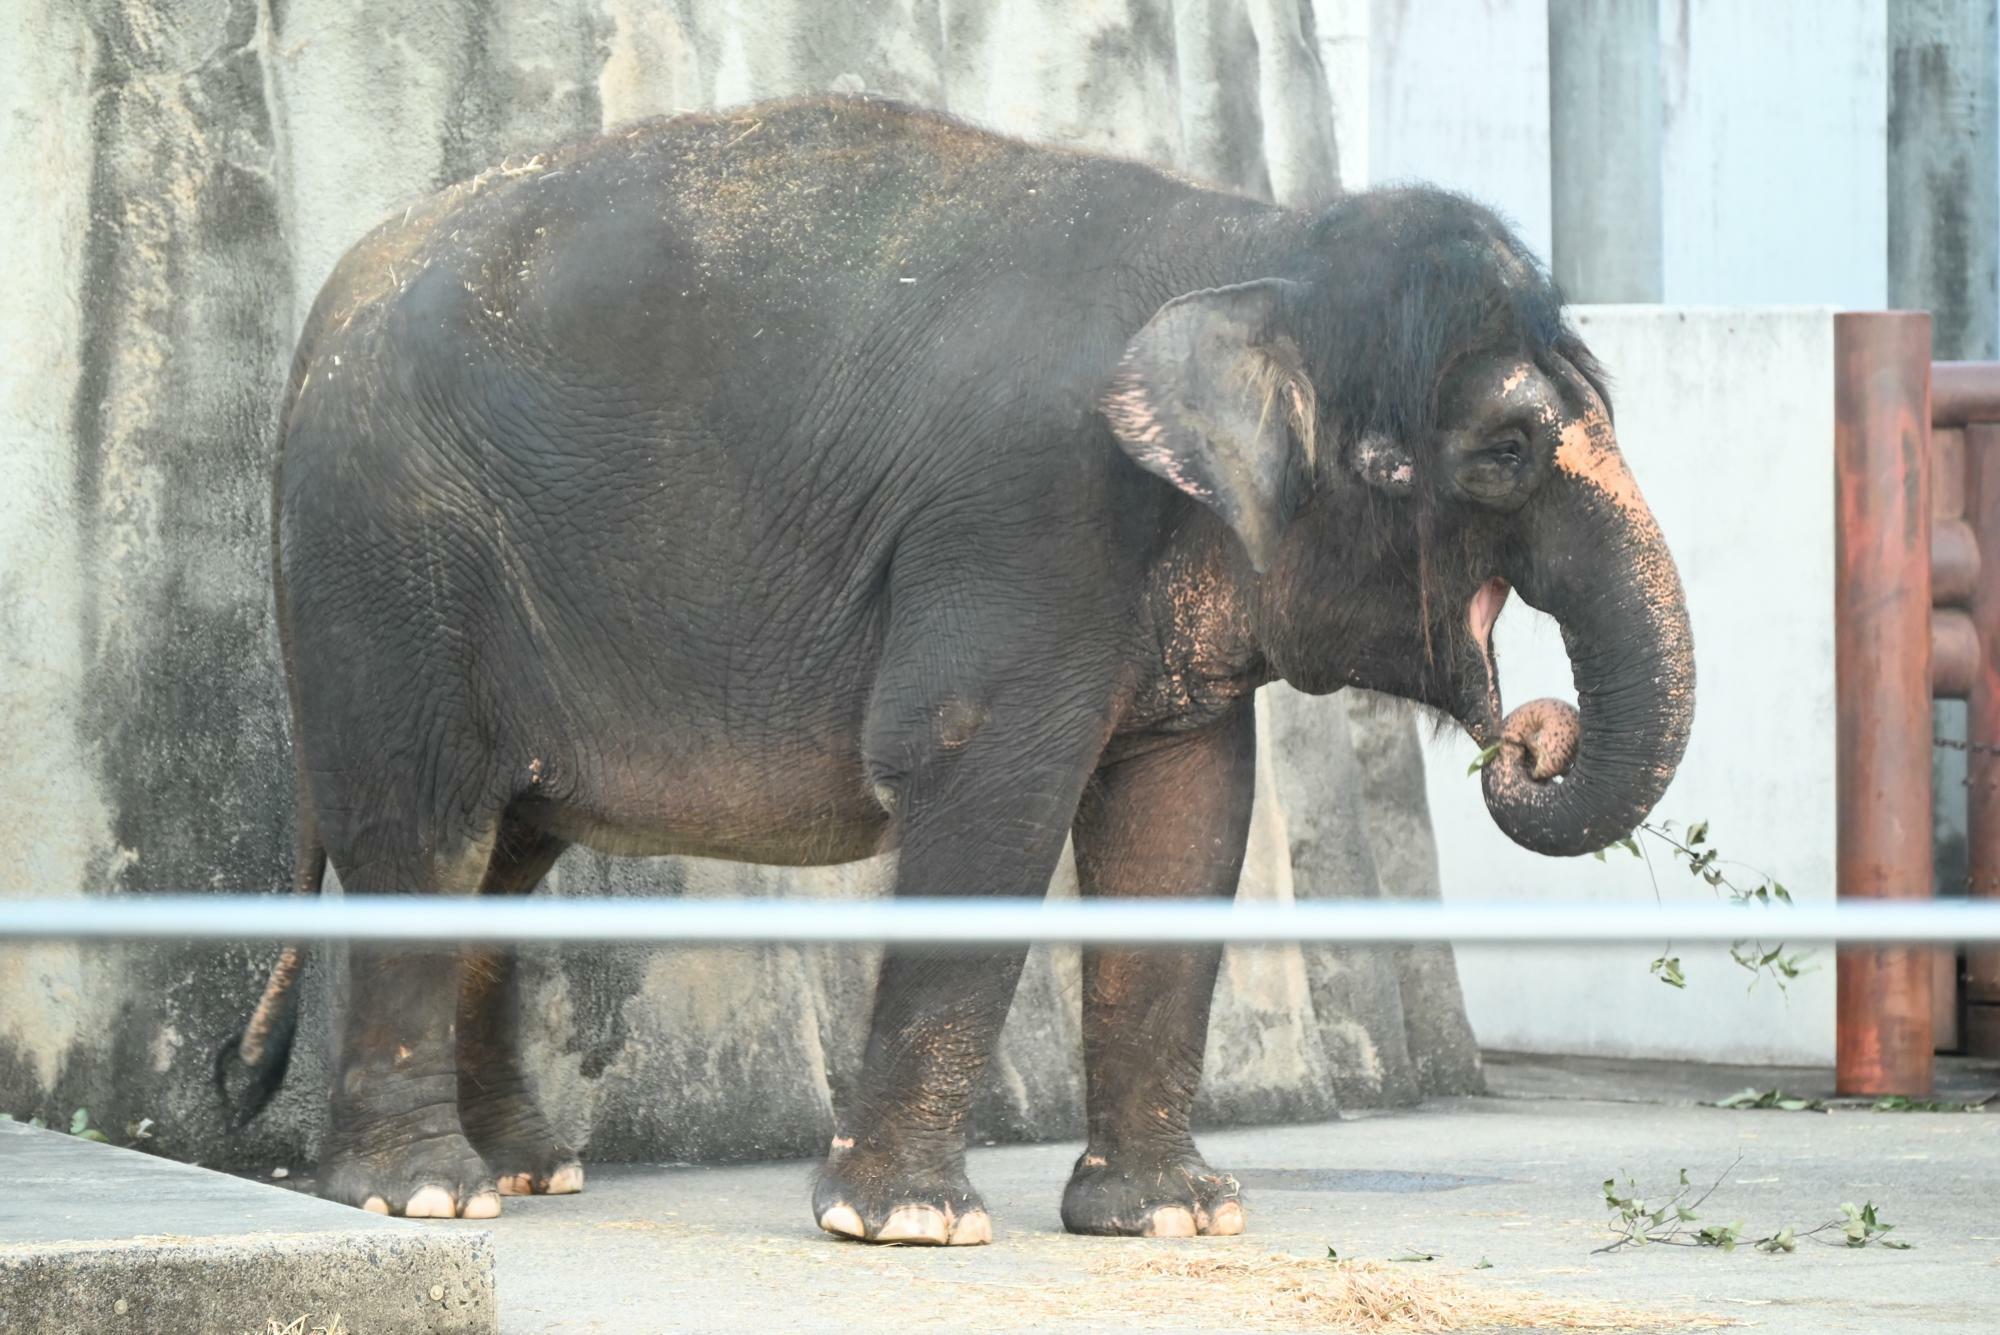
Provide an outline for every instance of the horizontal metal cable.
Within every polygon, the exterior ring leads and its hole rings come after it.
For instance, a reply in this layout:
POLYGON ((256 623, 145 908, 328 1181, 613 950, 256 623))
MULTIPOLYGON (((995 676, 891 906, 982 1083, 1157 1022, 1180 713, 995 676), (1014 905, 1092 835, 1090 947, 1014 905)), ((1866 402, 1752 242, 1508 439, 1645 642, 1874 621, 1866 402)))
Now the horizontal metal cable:
POLYGON ((674 944, 826 943, 961 946, 1044 943, 1157 945, 1202 943, 1499 944, 1726 943, 1753 937, 1791 943, 2000 944, 2000 901, 1852 900, 1829 905, 1612 905, 1589 901, 1499 903, 1319 900, 1292 903, 1158 900, 888 899, 487 898, 424 896, 158 895, 0 900, 0 940, 146 940, 669 943, 674 944))

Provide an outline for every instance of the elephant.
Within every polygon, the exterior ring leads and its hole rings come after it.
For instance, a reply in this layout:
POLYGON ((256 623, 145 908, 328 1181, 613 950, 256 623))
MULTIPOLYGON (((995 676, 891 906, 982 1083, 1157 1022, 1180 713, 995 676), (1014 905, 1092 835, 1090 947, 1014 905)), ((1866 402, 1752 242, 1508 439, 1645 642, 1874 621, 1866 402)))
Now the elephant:
MULTIPOLYGON (((1257 690, 1277 680, 1312 694, 1357 687, 1401 698, 1491 750, 1481 781, 1491 819, 1522 847, 1560 858, 1604 849, 1643 821, 1677 770, 1693 719, 1693 642, 1676 565, 1616 442, 1607 375, 1568 322, 1552 279, 1501 218, 1472 199, 1425 183, 1357 191, 1299 210, 1114 157, 1031 143, 888 98, 816 95, 630 123, 483 171, 382 222, 340 259, 304 322, 288 383, 273 491, 273 581, 298 783, 295 891, 316 892, 329 860, 349 892, 517 895, 532 891, 566 847, 810 866, 895 853, 897 895, 1043 895, 1068 841, 1087 898, 1232 896, 1251 818, 1257 690), (1561 623, 1579 697, 1503 710, 1490 631, 1512 593, 1561 623)), ((391 1215, 491 1217, 506 1194, 579 1191, 583 1166, 537 1106, 517 1035, 514 960, 505 950, 353 949, 318 1176, 326 1197, 391 1215)), ((810 1189, 813 1220, 831 1234, 880 1243, 983 1244, 993 1227, 964 1163, 970 1105, 1023 967, 1021 948, 884 953, 859 1082, 810 1189)), ((1065 1228, 1094 1235, 1229 1235, 1246 1227, 1239 1182, 1206 1162, 1189 1130, 1221 948, 1104 948, 1082 960, 1087 1141, 1060 1199, 1065 1228)), ((247 1028, 217 1051, 215 1078, 241 1123, 281 1081, 295 1021, 295 949, 285 952, 247 1028)))

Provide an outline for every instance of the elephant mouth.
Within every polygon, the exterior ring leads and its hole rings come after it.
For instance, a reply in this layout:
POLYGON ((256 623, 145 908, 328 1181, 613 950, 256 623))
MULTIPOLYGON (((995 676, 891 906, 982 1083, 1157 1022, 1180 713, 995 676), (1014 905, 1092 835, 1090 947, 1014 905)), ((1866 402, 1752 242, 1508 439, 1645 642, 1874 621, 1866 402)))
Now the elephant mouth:
POLYGON ((1577 711, 1566 702, 1550 699, 1534 700, 1504 716, 1492 639, 1494 627, 1512 592, 1509 582, 1496 576, 1483 583, 1467 603, 1467 627, 1484 678, 1470 686, 1466 730, 1483 749, 1500 743, 1501 753, 1495 760, 1507 773, 1539 785, 1559 779, 1574 761, 1580 737, 1577 711))
POLYGON ((1481 747, 1493 744, 1502 717, 1497 668, 1492 642, 1494 627, 1510 596, 1511 587, 1505 579, 1494 576, 1479 587, 1467 604, 1466 617, 1467 628, 1478 663, 1478 673, 1484 679, 1468 683, 1465 722, 1468 731, 1481 747))
POLYGON ((1505 578, 1491 577, 1477 590, 1467 605, 1467 626, 1483 670, 1484 681, 1474 688, 1474 706, 1469 712, 1468 731, 1482 748, 1499 744, 1500 751, 1493 764, 1507 786, 1540 785, 1559 780, 1575 760, 1580 740, 1580 720, 1575 706, 1552 698, 1531 701, 1503 717, 1492 631, 1512 592, 1505 578))
POLYGON ((1486 581, 1473 596, 1468 606, 1468 625, 1475 642, 1490 662, 1492 656, 1491 643, 1492 631, 1510 595, 1511 587, 1505 579, 1497 576, 1486 581))

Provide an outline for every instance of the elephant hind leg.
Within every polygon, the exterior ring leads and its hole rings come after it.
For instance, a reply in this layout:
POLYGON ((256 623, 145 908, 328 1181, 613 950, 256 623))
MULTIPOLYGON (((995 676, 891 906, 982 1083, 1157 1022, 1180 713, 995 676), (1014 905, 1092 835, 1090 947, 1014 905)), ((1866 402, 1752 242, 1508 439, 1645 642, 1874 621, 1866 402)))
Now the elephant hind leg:
MULTIPOLYGON (((579 1155, 552 1129, 536 1097, 521 1054, 521 1005, 516 954, 512 948, 498 947, 467 952, 459 993, 457 1038, 459 1115, 467 1137, 495 1176, 501 1195, 566 1194, 582 1191, 584 1175, 579 1155)), ((563 841, 512 818, 504 820, 481 892, 487 894, 516 895, 529 893, 539 884, 567 845, 563 841)))
MULTIPOLYGON (((501 1211, 493 1175, 465 1136, 459 1117, 457 1047, 454 1026, 464 966, 457 947, 355 946, 349 951, 349 984, 320 1171, 322 1195, 380 1213, 418 1217, 491 1218, 501 1211)), ((392 848, 377 834, 357 857, 353 849, 329 850, 345 888, 355 894, 474 892, 483 881, 494 843, 489 835, 437 840, 434 854, 420 851, 429 840, 408 837, 392 848)))
MULTIPOLYGON (((933 655, 912 651, 885 670, 872 705, 865 759, 895 818, 898 896, 1045 895, 1105 729, 1094 681, 1072 686, 1066 694, 1020 685, 1031 677, 1000 656, 963 670, 953 685, 943 685, 933 655)), ((1010 1006, 1027 951, 1006 945, 975 951, 941 951, 898 946, 883 952, 862 1073, 813 1190, 814 1218, 836 1236, 883 1243, 969 1245, 991 1241, 992 1221, 966 1174, 964 1152, 974 1096, 1010 1006)), ((1024 661, 1057 661, 1061 652, 1034 644, 1032 628, 1018 637, 1024 661)), ((927 634, 919 643, 945 643, 949 636, 927 634)), ((972 595, 963 606, 988 602, 972 595)))

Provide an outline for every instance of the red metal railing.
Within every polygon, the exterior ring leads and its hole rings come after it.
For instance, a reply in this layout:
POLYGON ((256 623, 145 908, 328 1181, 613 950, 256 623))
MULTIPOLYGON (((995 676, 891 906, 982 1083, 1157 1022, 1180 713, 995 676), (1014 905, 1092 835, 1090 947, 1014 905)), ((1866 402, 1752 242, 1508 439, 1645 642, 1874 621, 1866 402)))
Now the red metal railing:
MULTIPOLYGON (((1940 362, 1932 368, 1933 450, 1940 460, 1955 454, 1963 464, 1962 505, 1967 531, 1975 545, 1973 576, 1964 603, 1972 657, 1966 685, 1968 758, 1966 790, 1969 864, 1968 895, 1979 898, 2000 898, 2000 362, 1940 362), (1981 569, 1988 560, 1997 568, 1981 569)), ((2000 950, 1977 948, 1965 951, 1962 996, 1955 977, 1949 977, 1951 1005, 1948 1028, 1959 1049, 1976 1056, 2000 1056, 2000 950)), ((1957 952, 1938 952, 1955 967, 1957 952)))
MULTIPOLYGON (((1985 558, 2000 559, 2000 363, 1930 363, 1930 318, 1923 313, 1871 312, 1836 316, 1836 623, 1838 894, 1844 898, 1928 898, 1933 892, 1932 700, 1968 700, 1968 828, 1971 895, 2000 898, 2000 579, 1982 569, 1985 558)), ((1837 954, 1837 1087, 1842 1094, 1926 1096, 1932 1092, 1934 1052, 1959 1048, 1980 1055, 2000 1055, 2000 950, 1976 949, 1966 953, 1962 999, 1956 951, 1843 948, 1837 954)))

